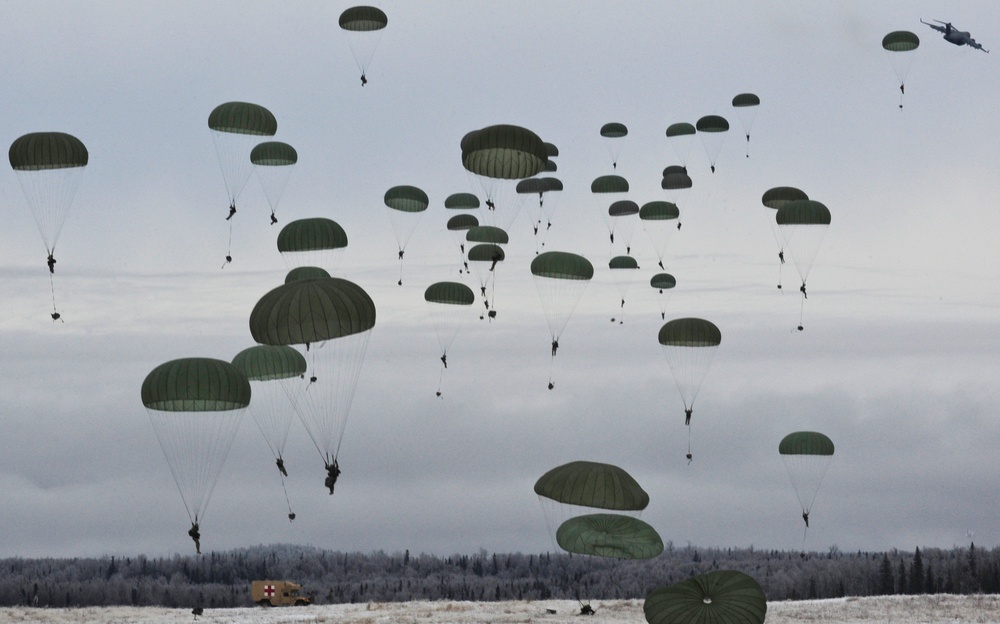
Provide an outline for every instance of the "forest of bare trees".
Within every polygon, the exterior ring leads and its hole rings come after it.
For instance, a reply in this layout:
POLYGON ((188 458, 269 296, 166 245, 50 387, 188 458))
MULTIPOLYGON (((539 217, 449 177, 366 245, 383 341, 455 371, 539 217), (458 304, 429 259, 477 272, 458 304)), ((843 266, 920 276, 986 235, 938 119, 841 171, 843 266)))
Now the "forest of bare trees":
POLYGON ((715 569, 737 569, 756 578, 770 601, 893 594, 956 593, 1000 593, 1000 548, 988 550, 972 546, 943 549, 933 548, 904 551, 843 553, 834 545, 825 552, 798 552, 733 548, 676 547, 670 542, 660 557, 641 561, 617 560, 565 554, 479 553, 444 557, 406 552, 346 553, 292 545, 259 546, 224 552, 157 558, 143 556, 57 559, 0 559, 0 606, 33 605, 44 607, 110 606, 117 605, 218 608, 248 606, 251 579, 281 579, 299 582, 316 603, 383 602, 422 600, 464 600, 579 599, 585 602, 607 599, 641 598, 654 588, 715 569))

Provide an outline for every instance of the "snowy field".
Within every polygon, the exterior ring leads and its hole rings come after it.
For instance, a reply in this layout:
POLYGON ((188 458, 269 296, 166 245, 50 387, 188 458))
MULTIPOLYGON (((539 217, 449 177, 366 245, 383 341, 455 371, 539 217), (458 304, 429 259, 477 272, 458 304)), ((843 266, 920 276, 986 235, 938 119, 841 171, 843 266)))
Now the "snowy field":
MULTIPOLYGON (((265 609, 261 607, 207 610, 202 616, 195 618, 189 609, 113 607, 65 609, 0 608, 0 623, 93 623, 110 624, 199 622, 265 624, 321 623, 340 624, 493 624, 614 624, 627 622, 640 624, 644 622, 641 600, 593 602, 597 614, 589 617, 579 616, 579 604, 574 601, 552 601, 472 602, 455 602, 451 601, 310 606, 265 609)), ((872 624, 889 623, 1000 623, 1000 595, 983 596, 928 595, 857 598, 769 603, 766 622, 774 624, 797 622, 860 623, 872 624)))

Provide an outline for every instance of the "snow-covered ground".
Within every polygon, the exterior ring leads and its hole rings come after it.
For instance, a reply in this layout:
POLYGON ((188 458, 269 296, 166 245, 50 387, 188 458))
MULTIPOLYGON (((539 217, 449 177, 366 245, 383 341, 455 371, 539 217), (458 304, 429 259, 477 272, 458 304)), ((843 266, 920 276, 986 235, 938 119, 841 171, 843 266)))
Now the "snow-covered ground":
MULTIPOLYGON (((593 602, 597 614, 587 617, 579 616, 579 604, 574 601, 548 601, 472 602, 441 601, 437 602, 383 603, 276 608, 265 609, 260 607, 206 610, 202 616, 195 618, 189 609, 114 607, 67 609, 0 608, 0 624, 14 623, 89 624, 175 623, 184 622, 265 624, 323 623, 336 624, 590 624, 644 623, 641 600, 593 602)), ((992 595, 960 596, 950 595, 857 598, 769 603, 766 622, 774 624, 807 622, 885 624, 1000 623, 1000 596, 992 595)))

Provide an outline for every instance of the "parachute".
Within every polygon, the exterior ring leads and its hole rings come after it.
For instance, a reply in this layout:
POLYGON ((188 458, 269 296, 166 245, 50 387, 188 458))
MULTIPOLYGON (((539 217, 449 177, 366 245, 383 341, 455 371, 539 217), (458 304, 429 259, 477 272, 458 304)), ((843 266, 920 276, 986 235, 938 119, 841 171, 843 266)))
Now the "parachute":
MULTIPOLYGON (((770 188, 763 194, 761 202, 765 207, 776 211, 786 204, 792 201, 809 199, 807 194, 799 189, 794 187, 783 186, 770 188)), ((768 211, 769 222, 771 231, 779 250, 779 275, 777 288, 782 289, 781 267, 784 263, 784 241, 774 216, 768 211)))
POLYGON ((50 272, 50 284, 53 306, 52 319, 57 320, 62 317, 56 310, 53 278, 56 261, 54 257, 55 247, 77 190, 81 173, 89 162, 89 153, 83 143, 74 136, 59 132, 37 132, 23 135, 14 141, 9 148, 9 162, 16 174, 48 254, 47 261, 50 272))
POLYGON ((617 169, 617 162, 620 152, 622 143, 621 139, 628 134, 627 128, 624 124, 616 122, 611 122, 603 125, 600 130, 600 135, 606 139, 608 151, 612 159, 613 169, 617 169))
POLYGON ((504 249, 495 243, 479 243, 470 248, 468 254, 468 262, 471 263, 476 272, 480 285, 482 297, 490 319, 495 318, 496 314, 494 293, 495 285, 495 271, 497 264, 505 259, 504 249))
POLYGON ((336 271, 343 251, 348 245, 347 234, 339 224, 329 218, 316 217, 291 221, 283 227, 277 236, 277 248, 287 267, 301 267, 308 266, 324 268, 328 271, 336 271))
POLYGON ((661 319, 665 319, 665 311, 669 296, 676 284, 676 280, 673 275, 666 273, 658 273, 651 278, 650 283, 651 287, 658 290, 659 295, 658 299, 661 312, 661 319))
POLYGON ((831 221, 830 211, 824 204, 813 200, 796 200, 784 204, 777 211, 775 219, 785 242, 785 246, 791 254, 802 281, 800 289, 803 295, 800 310, 800 321, 797 328, 802 331, 802 310, 806 297, 806 281, 819 248, 831 221))
POLYGON ((236 212, 236 202, 252 171, 253 166, 250 159, 250 154, 254 146, 259 143, 262 137, 273 136, 277 129, 277 123, 273 113, 258 104, 234 101, 221 104, 212 110, 208 118, 208 126, 211 132, 226 189, 229 202, 227 221, 229 221, 229 242, 227 250, 226 265, 231 261, 232 219, 236 212))
POLYGON ((753 123, 760 100, 758 96, 752 93, 742 93, 735 96, 732 101, 732 105, 736 110, 739 117, 746 136, 747 144, 747 149, 746 156, 749 157, 749 148, 750 134, 753 123))
MULTIPOLYGON (((718 327, 711 322, 703 319, 690 317, 671 320, 662 326, 658 334, 658 340, 662 347, 685 407, 685 425, 690 425, 694 402, 704 378, 714 358, 721 341, 721 333, 718 327)), ((687 458, 691 460, 690 433, 689 429, 687 458)))
POLYGON ((691 145, 696 134, 696 129, 694 125, 686 122, 678 122, 670 125, 666 130, 666 136, 682 166, 686 167, 691 145))
MULTIPOLYGON (((532 261, 530 267, 551 335, 552 356, 553 360, 559 347, 559 340, 572 314, 594 273, 593 265, 584 257, 573 253, 557 251, 539 253, 532 261)), ((550 365, 549 390, 554 387, 550 365)))
POLYGON ((647 624, 711 624, 716 623, 737 624, 764 624, 767 608, 765 594, 758 583, 751 577, 739 571, 727 570, 717 570, 689 578, 671 585, 655 589, 646 596, 643 607, 647 624))
MULTIPOLYGON (((471 229, 480 225, 477 217, 468 213, 462 213, 452 216, 447 222, 446 229, 453 234, 454 239, 459 248, 466 274, 469 272, 468 265, 465 254, 465 244, 467 233, 471 229)), ((462 272, 460 268, 459 273, 462 272)))
POLYGON ((809 516, 820 486, 834 454, 834 442, 823 433, 808 431, 798 431, 787 435, 780 441, 778 449, 802 509, 802 515, 806 528, 808 528, 809 516))
POLYGON ((442 351, 441 360, 443 365, 436 394, 441 397, 441 387, 444 371, 447 367, 447 354, 455 337, 461 326, 469 320, 469 307, 474 303, 475 295, 469 287, 462 283, 446 281, 432 284, 425 289, 424 296, 442 351))
POLYGON ((370 296, 360 286, 343 279, 330 277, 290 281, 269 291, 255 305, 248 320, 251 334, 256 342, 269 345, 306 345, 308 367, 308 385, 299 395, 298 405, 300 418, 324 462, 328 475, 325 483, 332 495, 339 470, 338 455, 370 335, 376 321, 376 308, 370 296))
POLYGON ((696 124, 697 133, 700 137, 711 167, 712 174, 715 172, 715 165, 730 126, 727 120, 721 116, 715 115, 709 115, 700 118, 696 124))
POLYGON ((297 161, 297 152, 292 146, 282 142, 272 141, 258 144, 251 150, 250 158, 271 210, 271 225, 277 223, 275 212, 293 168, 297 161))
POLYGON ((284 283, 307 279, 324 278, 331 277, 329 273, 326 270, 319 267, 307 266, 301 266, 290 270, 286 275, 284 283))
POLYGON ((637 220, 636 215, 639 214, 640 209, 637 203, 631 200, 619 200, 614 202, 608 207, 607 214, 607 219, 609 230, 609 234, 613 237, 616 232, 619 233, 619 241, 625 245, 627 254, 631 254, 631 242, 637 220))
MULTIPOLYGON (((627 292, 631 284, 636 278, 635 272, 639 267, 636 260, 630 256, 615 256, 610 260, 609 265, 612 277, 615 283, 621 298, 619 324, 623 324, 624 320, 624 307, 627 292)), ((616 319, 612 318, 612 322, 616 319)))
POLYGON ((446 209, 469 210, 480 208, 480 202, 477 196, 471 193, 462 192, 449 195, 446 199, 444 204, 446 209))
POLYGON ((639 208, 639 218, 655 250, 658 260, 658 265, 661 269, 665 268, 663 262, 667 247, 674 231, 676 231, 680 213, 676 204, 660 200, 648 202, 639 208))
POLYGON ((623 195, 629 191, 629 183, 624 177, 612 174, 600 176, 594 179, 591 184, 591 191, 595 204, 607 223, 609 231, 610 245, 614 245, 614 234, 611 228, 610 217, 608 211, 611 204, 623 198, 623 195))
MULTIPOLYGON (((661 182, 661 188, 667 192, 667 197, 671 203, 677 204, 682 195, 685 197, 693 186, 693 181, 683 166, 675 165, 666 167, 663 171, 663 176, 661 182)), ((677 224, 677 229, 680 229, 680 220, 677 224)))
POLYGON ((882 40, 882 46, 888 55, 890 62, 899 82, 900 98, 899 109, 903 108, 902 98, 905 92, 905 81, 912 63, 913 57, 912 51, 919 47, 919 38, 915 33, 908 31, 894 31, 885 35, 882 40))
POLYGON ((544 240, 545 234, 552 225, 552 217, 556 207, 557 201, 550 196, 547 203, 545 193, 563 191, 563 183, 555 177, 535 177, 525 179, 518 182, 515 188, 516 193, 522 198, 537 194, 537 202, 528 202, 532 206, 531 225, 537 242, 539 231, 543 232, 541 246, 545 246, 544 240), (545 229, 541 228, 544 219, 545 229))
POLYGON ((195 540, 196 548, 200 554, 200 523, 204 518, 206 509, 245 411, 251 400, 251 386, 245 374, 228 362, 216 359, 195 357, 169 361, 154 368, 145 378, 141 387, 141 396, 192 525, 189 535, 195 540))
POLYGON ((579 516, 566 520, 557 530, 556 539, 559 546, 570 553, 622 559, 649 559, 661 554, 664 547, 662 540, 654 528, 647 523, 633 516, 605 513, 598 513, 579 516))
POLYGON ((462 159, 463 166, 479 184, 486 198, 487 211, 483 221, 509 231, 517 215, 519 204, 513 197, 517 180, 532 177, 543 170, 547 161, 547 149, 541 139, 533 132, 525 128, 513 125, 495 125, 467 133, 461 141, 462 159))
POLYGON ((503 245, 509 243, 509 235, 502 229, 496 226, 482 225, 470 228, 466 233, 466 241, 474 243, 491 243, 499 245, 503 245))
POLYGON ((283 456, 291 423, 296 414, 296 402, 299 393, 305 386, 303 379, 307 369, 307 363, 301 353, 291 346, 255 345, 240 352, 232 359, 232 364, 246 375, 251 387, 252 397, 249 407, 250 412, 275 459, 288 508, 288 519, 294 521, 295 515, 292 511, 284 479, 287 474, 283 456))
POLYGON ((413 186, 402 185, 390 188, 384 195, 384 203, 389 209, 391 224, 398 243, 398 257, 400 261, 400 273, 398 284, 402 286, 402 263, 406 245, 416 227, 420 214, 426 210, 429 204, 428 195, 422 190, 413 186))
POLYGON ((556 467, 543 474, 535 483, 534 490, 543 504, 547 501, 574 506, 625 512, 641 512, 649 505, 649 496, 632 476, 622 468, 611 464, 589 461, 577 460, 556 467))
POLYGON ((387 15, 381 10, 372 6, 354 6, 343 11, 339 18, 339 26, 346 33, 353 57, 361 74, 361 82, 363 87, 367 82, 367 71, 381 38, 382 31, 387 25, 387 15))

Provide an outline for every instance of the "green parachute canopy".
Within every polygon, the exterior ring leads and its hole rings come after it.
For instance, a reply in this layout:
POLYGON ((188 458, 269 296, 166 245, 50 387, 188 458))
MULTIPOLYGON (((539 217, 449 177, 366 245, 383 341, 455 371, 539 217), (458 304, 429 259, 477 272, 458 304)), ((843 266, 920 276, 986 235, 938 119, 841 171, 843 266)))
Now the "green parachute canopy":
POLYGON ((291 269, 286 275, 284 282, 287 283, 300 280, 331 277, 328 271, 322 268, 313 266, 302 266, 291 269))
POLYGON ((621 468, 610 464, 579 460, 558 466, 548 471, 537 480, 533 488, 537 495, 564 504, 618 511, 641 511, 648 506, 649 496, 629 473, 621 468))
POLYGON ((23 135, 14 141, 9 148, 9 162, 14 171, 36 171, 82 167, 88 164, 89 154, 83 143, 74 136, 60 132, 37 132, 23 135))
POLYGON ((424 297, 426 302, 453 305, 470 305, 474 303, 475 297, 473 291, 466 285, 459 282, 444 281, 432 284, 425 289, 424 297))
POLYGON ((653 276, 650 281, 651 287, 663 290, 674 288, 676 285, 676 279, 670 273, 660 273, 653 276))
POLYGON ((643 605, 644 616, 649 624, 764 624, 767 608, 765 595, 759 584, 751 577, 741 572, 729 570, 718 570, 690 578, 668 586, 657 588, 647 595, 643 605))
POLYGON ((286 143, 275 141, 269 141, 258 144, 251 150, 250 159, 254 165, 263 166, 288 166, 297 163, 297 152, 292 146, 286 143))
POLYGON ((673 137, 690 135, 694 135, 696 132, 695 126, 686 122, 678 122, 670 125, 666 130, 666 137, 673 137))
POLYGON ((613 175, 604 175, 594 179, 591 185, 591 193, 621 193, 629 191, 629 183, 623 176, 613 175))
POLYGON ((501 261, 505 259, 505 254, 502 248, 495 244, 489 243, 482 243, 475 245, 469 249, 468 256, 468 261, 479 262, 491 262, 495 260, 501 261))
POLYGON ((831 221, 831 214, 828 208, 820 202, 813 200, 795 200, 787 203, 780 207, 775 216, 778 225, 829 225, 831 221))
POLYGON ((658 338, 660 344, 664 346, 681 347, 711 347, 721 345, 721 333, 718 327, 710 321, 698 318, 678 318, 670 321, 663 325, 659 331, 658 338))
POLYGON ((559 546, 568 552, 587 555, 625 559, 649 559, 661 554, 664 547, 662 540, 654 528, 644 521, 631 516, 606 513, 598 513, 574 517, 567 520, 560 525, 556 534, 556 539, 559 546))
POLYGON ((600 136, 608 138, 618 138, 626 136, 628 132, 627 128, 624 124, 616 122, 611 122, 603 125, 600 130, 600 136))
POLYGON ((631 216, 639 213, 640 209, 637 203, 631 200, 620 200, 611 204, 608 209, 609 216, 614 217, 631 216))
POLYGON ((550 158, 558 157, 559 152, 558 147, 553 144, 548 142, 544 142, 543 144, 545 148, 547 157, 550 158))
POLYGON ((470 242, 482 243, 507 244, 509 240, 508 234, 502 229, 498 227, 486 225, 479 225, 468 229, 466 236, 466 240, 470 242))
POLYGON ((809 431, 800 431, 789 434, 783 438, 779 444, 779 455, 809 455, 828 456, 834 454, 834 445, 831 439, 823 433, 809 431))
POLYGON ((699 119, 696 124, 696 128, 698 132, 713 133, 719 133, 728 131, 730 127, 728 122, 724 117, 717 115, 707 115, 699 119))
POLYGON ((172 360, 156 367, 144 379, 141 389, 141 398, 145 407, 152 410, 172 412, 209 412, 234 410, 248 407, 251 397, 251 389, 246 375, 228 362, 216 359, 195 357, 172 360))
POLYGON ((752 93, 742 93, 735 96, 732 101, 732 106, 737 108, 758 106, 760 104, 760 100, 758 96, 752 93))
POLYGON ((474 215, 468 214, 457 214, 449 219, 446 225, 446 228, 451 231, 462 231, 469 230, 479 225, 479 221, 474 215))
POLYGON ((446 209, 475 209, 480 207, 480 200, 475 194, 464 192, 462 193, 456 193, 449 195, 446 199, 444 204, 446 209))
POLYGON ((791 201, 808 200, 808 195, 803 191, 795 187, 784 186, 769 188, 762 196, 761 202, 765 207, 777 210, 791 201))
POLYGON ((483 177, 509 180, 522 179, 535 175, 544 169, 548 157, 544 142, 532 131, 522 127, 513 125, 494 125, 467 134, 462 141, 462 161, 465 168, 472 173, 483 177))
POLYGON ((638 269, 639 267, 636 260, 630 256, 615 256, 609 262, 609 268, 614 270, 623 269, 638 269))
POLYGON ((384 195, 384 202, 386 206, 398 211, 412 213, 425 211, 430 203, 427 194, 422 190, 413 186, 401 185, 390 188, 384 195))
POLYGON ((265 381, 294 378, 304 375, 307 369, 307 364, 303 355, 297 350, 290 346, 256 345, 239 352, 233 359, 231 364, 244 373, 250 381, 265 381))
POLYGON ((641 220, 655 221, 656 220, 670 220, 679 218, 679 210, 675 203, 658 200, 648 202, 641 207, 639 211, 639 216, 641 220))
POLYGON ((882 47, 886 50, 892 52, 907 52, 916 49, 919 45, 919 37, 913 32, 903 30, 901 31, 894 31, 885 35, 882 40, 882 47))
POLYGON ((227 133, 266 136, 273 136, 277 129, 277 123, 273 114, 262 106, 256 104, 243 102, 226 102, 216 107, 210 114, 208 120, 208 125, 211 130, 227 133))
POLYGON ((339 18, 339 26, 344 30, 356 32, 366 32, 380 30, 387 26, 387 17, 385 13, 376 7, 370 6, 354 6, 343 11, 339 18))
POLYGON ((692 180, 688 174, 683 172, 671 172, 663 177, 661 181, 661 188, 664 190, 680 190, 692 188, 693 184, 692 180))
POLYGON ((530 267, 531 272, 534 276, 572 280, 589 280, 593 277, 594 271, 593 265, 584 257, 573 253, 557 251, 549 251, 537 255, 532 261, 530 267))
POLYGON ((347 280, 331 277, 295 281, 276 287, 261 298, 251 312, 249 323, 251 334, 257 343, 275 345, 306 344, 315 343, 368 331, 374 327, 376 319, 376 308, 370 296, 359 286, 347 280))
POLYGON ((347 234, 339 224, 330 219, 322 217, 295 220, 285 225, 279 233, 277 239, 277 248, 280 253, 335 249, 339 249, 348 246, 347 234))

